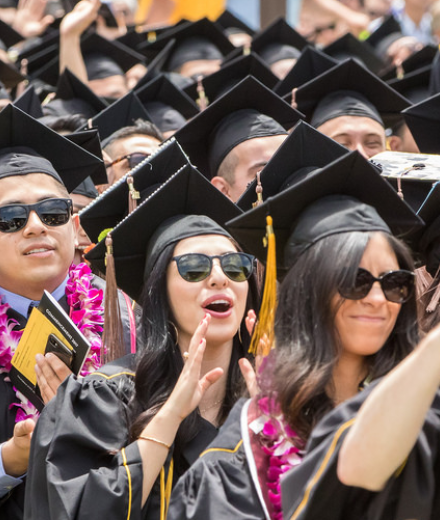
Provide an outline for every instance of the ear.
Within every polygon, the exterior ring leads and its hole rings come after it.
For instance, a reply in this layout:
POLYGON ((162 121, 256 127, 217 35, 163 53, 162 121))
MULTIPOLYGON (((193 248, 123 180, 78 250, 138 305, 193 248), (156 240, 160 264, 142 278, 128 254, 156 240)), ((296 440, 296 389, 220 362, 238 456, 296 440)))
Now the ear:
POLYGON ((80 218, 78 214, 74 214, 72 217, 72 221, 74 229, 75 237, 75 246, 76 248, 79 244, 78 239, 78 233, 80 226, 80 218))
POLYGON ((230 193, 230 185, 224 178, 219 176, 216 176, 211 179, 211 184, 212 184, 220 191, 229 198, 231 198, 230 193))
POLYGON ((393 135, 387 138, 387 147, 386 145, 387 150, 392 151, 401 151, 402 146, 402 142, 401 138, 395 135, 393 135))

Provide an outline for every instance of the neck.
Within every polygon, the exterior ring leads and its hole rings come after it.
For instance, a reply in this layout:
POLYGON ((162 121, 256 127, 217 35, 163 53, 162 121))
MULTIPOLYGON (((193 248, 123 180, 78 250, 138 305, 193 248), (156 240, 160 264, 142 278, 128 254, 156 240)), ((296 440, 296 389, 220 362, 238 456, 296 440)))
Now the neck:
POLYGON ((333 374, 333 387, 330 394, 334 401, 336 406, 357 394, 359 390, 359 384, 367 375, 367 371, 365 365, 365 361, 364 357, 347 354, 343 353, 340 359, 334 369, 333 374))

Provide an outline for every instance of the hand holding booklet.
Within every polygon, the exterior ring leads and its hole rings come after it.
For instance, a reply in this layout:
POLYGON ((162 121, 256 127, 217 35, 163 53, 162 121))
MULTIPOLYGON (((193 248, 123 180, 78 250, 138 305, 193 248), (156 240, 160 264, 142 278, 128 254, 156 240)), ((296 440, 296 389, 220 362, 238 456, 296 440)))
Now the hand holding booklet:
POLYGON ((13 384, 40 412, 45 405, 39 392, 35 370, 35 356, 39 353, 43 355, 49 352, 53 352, 68 365, 74 374, 78 375, 90 350, 90 345, 86 339, 57 301, 46 290, 38 307, 33 309, 25 328, 12 360, 12 367, 10 373, 10 377, 13 384))

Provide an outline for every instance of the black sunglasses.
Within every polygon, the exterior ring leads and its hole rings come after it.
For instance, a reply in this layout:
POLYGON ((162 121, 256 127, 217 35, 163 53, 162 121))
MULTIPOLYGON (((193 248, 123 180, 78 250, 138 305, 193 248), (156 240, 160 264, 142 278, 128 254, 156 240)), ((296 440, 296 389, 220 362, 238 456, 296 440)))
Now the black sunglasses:
POLYGON ((71 199, 52 198, 44 200, 34 204, 12 204, 0 207, 0 231, 4 233, 12 233, 24 228, 27 223, 31 211, 35 211, 44 224, 50 226, 60 226, 66 224, 69 220, 73 212, 71 199))
POLYGON ((135 153, 128 154, 120 157, 110 162, 105 164, 106 169, 126 159, 127 159, 128 163, 130 169, 132 169, 139 164, 146 158, 150 156, 152 154, 141 152, 133 152, 135 153))
POLYGON ((234 282, 242 282, 247 280, 252 275, 255 257, 249 254, 238 252, 225 253, 227 254, 209 256, 205 254, 197 253, 189 253, 171 258, 176 262, 178 271, 181 277, 188 282, 198 282, 204 280, 211 274, 213 262, 213 259, 219 259, 221 267, 225 275, 234 282))
POLYGON ((370 272, 362 268, 359 268, 355 280, 354 285, 345 287, 340 287, 339 292, 342 297, 351 300, 359 300, 365 298, 371 290, 372 286, 375 282, 379 282, 386 299, 391 302, 401 304, 409 300, 413 293, 415 281, 415 275, 412 271, 402 270, 389 271, 377 278, 373 276, 370 272))

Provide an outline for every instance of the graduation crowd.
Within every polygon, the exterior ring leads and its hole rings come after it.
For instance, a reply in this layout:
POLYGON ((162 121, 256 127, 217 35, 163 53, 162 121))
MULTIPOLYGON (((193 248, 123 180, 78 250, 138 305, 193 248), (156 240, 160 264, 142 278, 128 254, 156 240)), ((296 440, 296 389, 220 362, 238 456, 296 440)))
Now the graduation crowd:
POLYGON ((317 17, 313 29, 289 25, 283 17, 257 32, 227 10, 214 21, 207 18, 161 26, 121 25, 121 13, 96 0, 54 3, 49 16, 45 3, 30 0, 18 6, 19 22, 0 21, 0 518, 6 520, 167 519, 406 520, 432 520, 440 518, 440 143, 440 56, 432 23, 424 38, 409 23, 405 8, 413 3, 345 2, 351 10, 370 7, 371 23, 354 34, 336 21, 317 17), (54 352, 39 353, 35 359, 35 394, 24 396, 10 380, 12 358, 34 307, 38 306, 45 290, 53 295, 90 344, 90 352, 78 374, 54 352))

